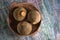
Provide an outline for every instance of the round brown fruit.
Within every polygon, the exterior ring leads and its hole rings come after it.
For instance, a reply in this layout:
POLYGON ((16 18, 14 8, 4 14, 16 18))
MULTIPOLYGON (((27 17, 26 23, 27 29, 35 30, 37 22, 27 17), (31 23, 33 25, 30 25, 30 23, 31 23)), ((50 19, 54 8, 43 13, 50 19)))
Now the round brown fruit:
POLYGON ((32 24, 36 24, 40 22, 41 18, 41 16, 39 12, 35 10, 31 10, 28 14, 28 18, 27 16, 28 21, 32 23, 32 24))
POLYGON ((22 7, 18 7, 20 8, 16 8, 13 12, 13 17, 16 19, 14 20, 21 21, 26 17, 26 9, 22 7))
POLYGON ((22 35, 27 35, 31 33, 32 29, 32 25, 29 23, 25 21, 21 23, 18 23, 17 28, 18 33, 20 33, 22 35))

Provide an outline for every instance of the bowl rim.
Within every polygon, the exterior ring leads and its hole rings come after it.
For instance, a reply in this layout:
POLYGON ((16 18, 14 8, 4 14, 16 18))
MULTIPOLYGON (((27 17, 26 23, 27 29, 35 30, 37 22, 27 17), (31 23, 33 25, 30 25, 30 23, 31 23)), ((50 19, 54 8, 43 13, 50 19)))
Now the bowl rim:
POLYGON ((9 15, 8 13, 7 19, 7 23, 10 29, 13 33, 18 35, 19 36, 32 36, 39 32, 40 30, 41 25, 42 21, 42 16, 41 11, 40 11, 31 3, 19 3, 13 2, 8 8, 9 11, 14 4, 16 4, 14 5, 19 4, 17 5, 22 4, 20 5, 24 4, 28 4, 32 5, 40 12, 41 16, 40 24, 37 30, 34 32, 30 34, 26 35, 22 35, 18 34, 15 32, 14 31, 10 26, 9 23, 9 15))

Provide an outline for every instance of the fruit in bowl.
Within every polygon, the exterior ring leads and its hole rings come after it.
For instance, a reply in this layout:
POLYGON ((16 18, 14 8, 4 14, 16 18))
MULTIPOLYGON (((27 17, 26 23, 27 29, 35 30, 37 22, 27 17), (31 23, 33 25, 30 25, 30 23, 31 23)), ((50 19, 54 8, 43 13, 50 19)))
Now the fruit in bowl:
POLYGON ((33 5, 29 3, 17 3, 16 2, 12 3, 9 7, 8 6, 9 12, 7 19, 7 22, 9 27, 14 33, 19 35, 20 36, 24 36, 33 35, 40 31, 40 27, 42 19, 41 12, 33 5))
POLYGON ((13 17, 16 19, 14 20, 21 21, 25 18, 26 14, 26 9, 23 7, 20 7, 16 8, 13 12, 13 17))
POLYGON ((32 29, 32 25, 29 23, 25 21, 24 22, 18 23, 17 27, 17 31, 21 34, 23 35, 27 35, 31 33, 32 29))
POLYGON ((36 24, 40 22, 41 18, 40 16, 41 16, 39 12, 35 10, 31 10, 28 14, 28 18, 27 18, 29 22, 33 23, 31 24, 36 24))

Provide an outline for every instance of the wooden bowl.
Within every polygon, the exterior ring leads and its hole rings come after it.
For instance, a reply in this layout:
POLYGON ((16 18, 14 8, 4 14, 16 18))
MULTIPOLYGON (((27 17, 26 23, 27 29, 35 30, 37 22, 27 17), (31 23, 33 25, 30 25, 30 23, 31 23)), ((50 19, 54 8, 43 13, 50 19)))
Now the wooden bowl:
MULTIPOLYGON (((18 35, 21 36, 25 36, 34 35, 38 32, 40 31, 40 27, 39 29, 41 23, 42 17, 41 18, 40 22, 38 24, 32 25, 32 32, 28 35, 23 35, 19 34, 17 30, 17 26, 16 26, 19 22, 20 21, 16 21, 13 17, 12 12, 13 12, 15 8, 20 7, 24 7, 28 10, 27 14, 30 10, 36 10, 40 12, 41 15, 41 13, 35 6, 30 3, 17 3, 16 2, 12 3, 8 8, 9 12, 7 19, 7 22, 9 27, 12 31, 13 32, 18 35)), ((24 20, 26 20, 25 18, 24 20)))

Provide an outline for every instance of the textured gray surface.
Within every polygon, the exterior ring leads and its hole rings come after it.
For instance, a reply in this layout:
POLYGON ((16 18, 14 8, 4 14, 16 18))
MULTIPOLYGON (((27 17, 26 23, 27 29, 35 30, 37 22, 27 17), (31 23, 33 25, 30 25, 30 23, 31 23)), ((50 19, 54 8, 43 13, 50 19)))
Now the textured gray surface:
POLYGON ((42 0, 42 1, 41 0, 0 0, 0 40, 58 40, 56 39, 56 34, 60 32, 59 30, 60 30, 59 27, 60 24, 57 23, 58 22, 60 23, 60 21, 59 21, 60 19, 58 19, 60 17, 59 15, 60 13, 59 13, 60 11, 59 11, 59 6, 60 4, 59 3, 60 3, 60 1, 57 1, 58 0, 54 1, 54 0, 49 0, 49 1, 48 0, 42 0), (33 36, 25 36, 23 37, 23 36, 17 36, 12 33, 11 30, 8 27, 7 25, 6 19, 9 12, 8 12, 8 9, 7 9, 9 5, 12 4, 13 2, 28 2, 28 3, 33 3, 38 9, 41 10, 42 13, 42 23, 40 28, 41 28, 40 32, 33 36), (57 4, 58 6, 56 6, 57 4), (58 21, 57 20, 58 19, 58 21))

